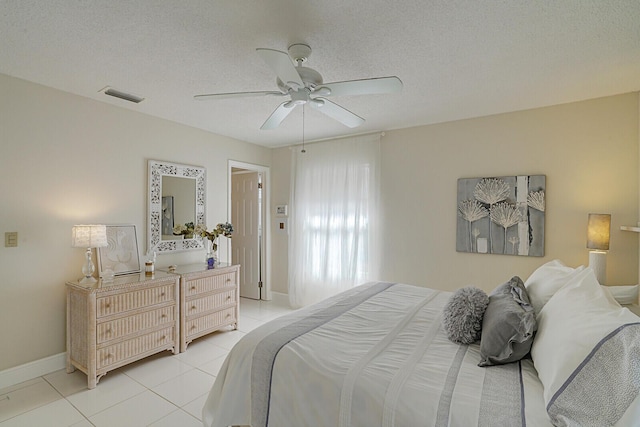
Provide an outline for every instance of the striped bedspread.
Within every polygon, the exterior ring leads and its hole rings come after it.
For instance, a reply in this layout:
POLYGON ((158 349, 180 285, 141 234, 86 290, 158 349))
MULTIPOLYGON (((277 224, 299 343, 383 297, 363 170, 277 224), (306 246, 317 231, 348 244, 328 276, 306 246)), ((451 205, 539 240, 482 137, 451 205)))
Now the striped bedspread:
POLYGON ((441 326, 441 312, 451 293, 409 285, 375 282, 358 287, 312 306, 275 320, 249 333, 235 346, 222 367, 203 410, 203 421, 206 426, 250 425, 254 427, 387 426, 549 426, 542 395, 542 387, 530 360, 503 366, 484 368, 476 366, 480 358, 478 345, 464 346, 449 342, 441 326))

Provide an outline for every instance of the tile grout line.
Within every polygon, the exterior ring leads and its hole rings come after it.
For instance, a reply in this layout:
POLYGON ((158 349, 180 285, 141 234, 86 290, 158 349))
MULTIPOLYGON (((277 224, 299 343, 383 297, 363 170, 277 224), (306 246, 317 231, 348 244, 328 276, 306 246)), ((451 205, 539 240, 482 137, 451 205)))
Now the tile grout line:
MULTIPOLYGON (((226 358, 231 350, 213 342, 208 341, 209 344, 226 353, 204 363, 192 364, 180 359, 180 362, 189 367, 187 371, 170 378, 151 388, 147 386, 124 371, 121 371, 126 377, 142 387, 143 390, 122 401, 113 404, 91 415, 92 418, 105 411, 110 410, 122 403, 134 397, 142 395, 145 391, 149 391, 171 405, 171 411, 162 417, 151 422, 150 424, 156 423, 173 414, 179 411, 196 420, 201 422, 200 418, 194 415, 185 408, 209 393, 207 392, 202 394, 180 406, 157 392, 153 388, 157 387, 196 369, 198 373, 212 377, 214 382, 218 375, 215 375, 202 369, 202 366, 220 358, 226 358)), ((85 389, 76 391, 66 396, 49 380, 43 375, 31 380, 33 382, 17 388, 6 393, 0 396, 0 404, 4 403, 1 398, 5 395, 7 400, 10 400, 10 393, 32 386, 41 381, 55 391, 59 398, 47 403, 42 404, 0 422, 0 426, 6 421, 22 416, 30 412, 47 405, 64 399, 70 406, 82 416, 83 420, 77 423, 86 422, 92 426, 96 426, 87 415, 68 398, 86 390, 85 389)), ((283 307, 278 307, 272 310, 266 309, 266 305, 259 302, 256 306, 246 309, 250 314, 243 313, 243 317, 257 324, 255 327, 247 331, 237 329, 243 336, 249 333, 254 329, 293 310, 283 307), (256 317, 251 316, 251 312, 253 307, 263 313, 255 313, 256 317)), ((235 340, 234 345, 239 340, 235 340)))

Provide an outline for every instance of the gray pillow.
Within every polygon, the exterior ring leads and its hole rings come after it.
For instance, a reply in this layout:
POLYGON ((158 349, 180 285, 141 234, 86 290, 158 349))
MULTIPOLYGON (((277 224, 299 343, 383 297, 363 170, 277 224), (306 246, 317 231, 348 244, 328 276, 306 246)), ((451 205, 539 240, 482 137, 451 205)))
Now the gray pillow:
POLYGON ((455 343, 466 344, 470 344, 480 339, 483 317, 485 311, 489 303, 489 298, 483 290, 475 287, 466 287, 457 290, 448 301, 443 310, 443 327, 449 339, 455 343))
POLYGON ((526 356, 530 351, 537 325, 535 314, 522 280, 515 275, 511 280, 496 288, 489 296, 490 301, 483 318, 482 333, 480 346, 481 360, 478 366, 489 366, 514 362, 519 360, 526 356))

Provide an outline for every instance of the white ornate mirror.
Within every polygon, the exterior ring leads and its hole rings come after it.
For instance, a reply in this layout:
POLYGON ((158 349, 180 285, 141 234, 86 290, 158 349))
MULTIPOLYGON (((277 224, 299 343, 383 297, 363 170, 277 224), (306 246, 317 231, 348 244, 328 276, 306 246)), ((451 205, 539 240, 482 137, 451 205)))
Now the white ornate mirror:
POLYGON ((203 248, 202 240, 185 231, 181 234, 174 234, 174 226, 184 226, 189 223, 196 225, 205 225, 206 191, 206 170, 201 167, 149 160, 148 165, 148 220, 147 231, 148 249, 152 249, 159 254, 180 251, 199 249, 203 248))

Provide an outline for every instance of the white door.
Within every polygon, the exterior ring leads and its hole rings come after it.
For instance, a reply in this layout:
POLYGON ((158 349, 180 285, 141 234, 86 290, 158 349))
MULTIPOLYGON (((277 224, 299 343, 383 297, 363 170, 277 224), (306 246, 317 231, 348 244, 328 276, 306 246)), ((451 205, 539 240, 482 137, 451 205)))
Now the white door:
POLYGON ((261 202, 261 174, 257 172, 245 171, 239 171, 232 174, 232 223, 235 229, 232 239, 232 264, 240 264, 240 296, 255 299, 261 299, 262 274, 261 255, 262 225, 261 202))

